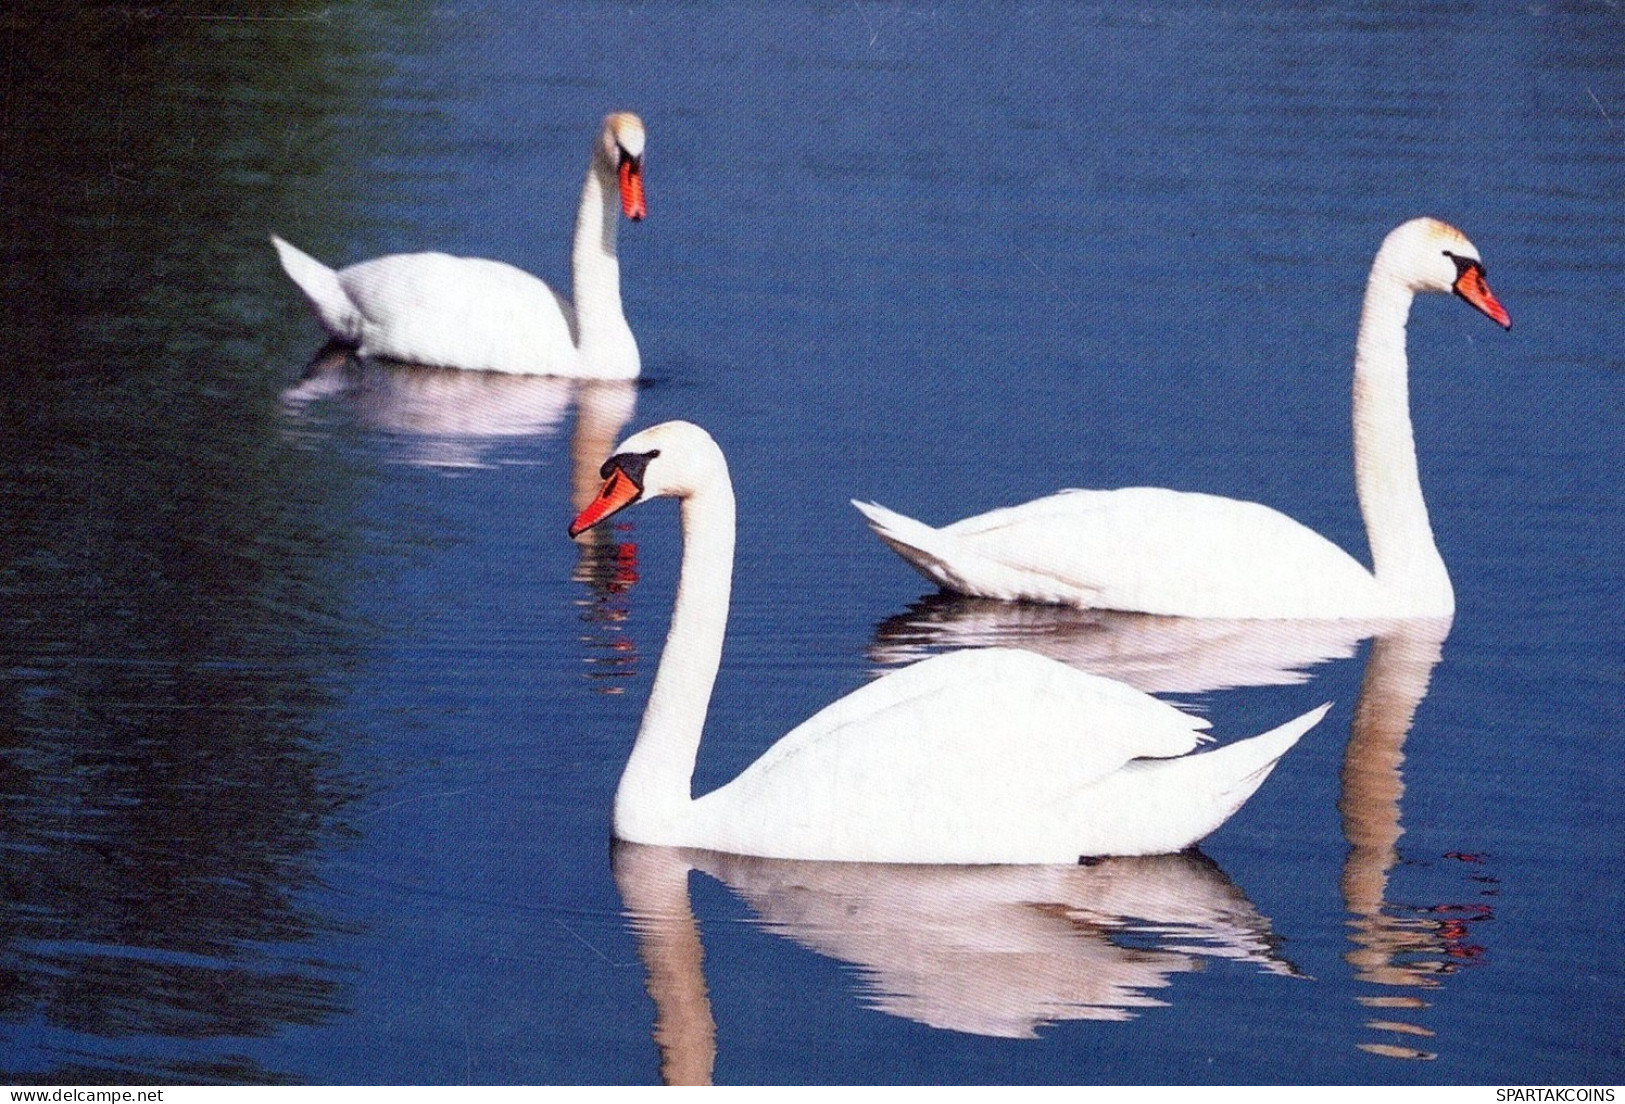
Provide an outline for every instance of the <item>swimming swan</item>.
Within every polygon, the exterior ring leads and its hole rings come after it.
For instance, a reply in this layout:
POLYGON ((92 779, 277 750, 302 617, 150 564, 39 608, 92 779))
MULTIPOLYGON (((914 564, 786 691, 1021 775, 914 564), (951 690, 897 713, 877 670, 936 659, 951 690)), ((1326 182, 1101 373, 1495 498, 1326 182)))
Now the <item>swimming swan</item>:
POLYGON ((1206 723, 1114 680, 1089 675, 1031 653, 1004 649, 967 651, 931 658, 865 685, 800 724, 730 783, 696 800, 691 795, 692 774, 721 654, 730 595, 735 533, 735 497, 723 453, 706 431, 686 422, 668 422, 632 435, 603 466, 604 488, 569 528, 574 537, 638 500, 665 495, 679 499, 684 545, 674 613, 644 717, 614 801, 613 832, 624 841, 781 858, 916 863, 1072 863, 1082 856, 1151 854, 1182 850, 1217 828, 1254 792, 1284 753, 1326 713, 1325 705, 1267 733, 1192 756, 1206 723))
POLYGON ((388 255, 335 271, 276 236, 271 237, 285 271, 304 293, 325 330, 337 341, 357 348, 358 354, 438 367, 598 379, 632 379, 640 373, 639 349, 622 310, 616 242, 615 191, 624 214, 634 222, 646 216, 642 177, 645 130, 636 114, 609 114, 593 150, 577 218, 572 259, 574 306, 557 295, 543 281, 511 265, 486 259, 455 257, 436 252, 388 255))
POLYGON ((1314 531, 1261 504, 1157 488, 1067 491, 936 529, 872 503, 854 502, 881 539, 930 580, 947 590, 973 596, 1192 617, 1267 618, 1374 618, 1450 616, 1455 608, 1451 581, 1433 538, 1420 482, 1408 402, 1406 324, 1417 291, 1452 291, 1507 329, 1511 321, 1486 284, 1478 251, 1457 229, 1426 217, 1405 223, 1387 235, 1371 269, 1356 347, 1353 390, 1353 433, 1357 491, 1372 553, 1373 572, 1314 531))

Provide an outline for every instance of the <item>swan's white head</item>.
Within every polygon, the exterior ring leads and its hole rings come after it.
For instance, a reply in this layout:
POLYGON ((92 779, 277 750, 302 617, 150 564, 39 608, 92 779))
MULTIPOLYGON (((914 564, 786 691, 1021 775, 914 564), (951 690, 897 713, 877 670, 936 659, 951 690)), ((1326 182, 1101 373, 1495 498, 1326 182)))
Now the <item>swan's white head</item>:
POLYGON ((1404 223, 1389 233, 1378 253, 1374 268, 1414 291, 1452 292, 1505 328, 1511 329, 1510 317, 1489 289, 1479 251, 1458 229, 1434 218, 1419 218, 1404 223))
POLYGON ((573 538, 634 503, 656 497, 686 498, 728 479, 727 463, 720 448, 706 430, 686 421, 670 421, 646 429, 625 440, 602 467, 600 473, 605 482, 600 494, 576 518, 568 530, 573 538))
POLYGON ((605 119, 598 152, 603 164, 618 176, 623 211, 628 218, 635 221, 641 220, 647 214, 643 191, 642 174, 646 136, 643 121, 636 115, 627 111, 609 114, 605 119))

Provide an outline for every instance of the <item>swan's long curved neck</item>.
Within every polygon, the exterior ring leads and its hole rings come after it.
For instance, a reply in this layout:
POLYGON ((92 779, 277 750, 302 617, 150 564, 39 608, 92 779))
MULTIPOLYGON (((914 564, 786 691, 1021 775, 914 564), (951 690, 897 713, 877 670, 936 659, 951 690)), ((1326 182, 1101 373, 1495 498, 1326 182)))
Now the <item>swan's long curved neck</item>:
POLYGON ((614 180, 614 173, 595 155, 587 172, 578 213, 572 251, 572 293, 578 329, 577 344, 584 354, 631 334, 623 313, 620 285, 620 270, 616 250, 618 192, 614 180))
POLYGON ((1394 600, 1394 613, 1443 615, 1453 612, 1454 600, 1448 573, 1434 541, 1419 474, 1409 403, 1406 329, 1414 291, 1385 271, 1380 256, 1367 287, 1356 350, 1353 393, 1353 435, 1357 494, 1366 525, 1376 581, 1394 600))
POLYGON ((672 827, 692 805, 692 777, 712 690, 720 664, 730 598, 735 534, 735 501, 731 485, 725 477, 683 499, 681 509, 684 544, 676 598, 667 639, 640 729, 616 794, 613 831, 618 838, 637 842, 672 843, 672 827))

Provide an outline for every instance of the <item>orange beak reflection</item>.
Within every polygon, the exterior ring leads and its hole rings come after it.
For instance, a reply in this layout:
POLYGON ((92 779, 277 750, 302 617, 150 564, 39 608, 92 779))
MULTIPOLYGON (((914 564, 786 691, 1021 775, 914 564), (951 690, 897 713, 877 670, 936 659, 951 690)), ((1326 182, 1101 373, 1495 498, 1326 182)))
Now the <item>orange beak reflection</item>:
POLYGON ((569 535, 574 538, 618 512, 638 499, 642 492, 641 488, 619 468, 615 468, 608 477, 597 498, 579 513, 569 528, 569 535))
POLYGON ((619 164, 619 186, 623 210, 627 218, 633 221, 642 220, 647 214, 641 172, 641 161, 623 154, 619 164))
POLYGON ((1455 293, 1471 305, 1506 329, 1510 329, 1511 321, 1508 312, 1503 308, 1489 288, 1482 267, 1473 262, 1463 267, 1453 287, 1455 293))

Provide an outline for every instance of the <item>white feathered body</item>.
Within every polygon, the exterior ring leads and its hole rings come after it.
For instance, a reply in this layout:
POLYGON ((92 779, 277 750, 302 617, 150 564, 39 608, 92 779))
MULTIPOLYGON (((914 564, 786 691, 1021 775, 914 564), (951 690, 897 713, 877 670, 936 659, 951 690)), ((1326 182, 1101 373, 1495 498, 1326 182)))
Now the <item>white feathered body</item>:
POLYGON ((801 723, 733 781, 695 801, 675 823, 654 828, 660 843, 779 858, 902 863, 1071 863, 1083 856, 1167 853, 1189 847, 1218 827, 1256 790, 1284 752, 1325 713, 1323 707, 1266 734, 1193 756, 1207 723, 1126 686, 1020 650, 982 649, 934 657, 864 686, 801 723))
POLYGON ((1280 617, 1362 618, 1395 615, 1371 572, 1332 542, 1281 513, 1257 503, 1150 487, 1114 490, 1071 490, 970 518, 937 529, 873 504, 855 503, 879 536, 928 579, 950 591, 987 597, 1191 617, 1271 618, 1280 617))
POLYGON ((335 271, 279 238, 273 238, 284 268, 305 295, 323 328, 336 340, 356 347, 358 355, 447 368, 583 378, 635 378, 640 360, 630 328, 604 335, 608 339, 583 351, 579 346, 574 307, 537 277, 504 262, 432 252, 387 255, 335 271))

